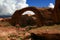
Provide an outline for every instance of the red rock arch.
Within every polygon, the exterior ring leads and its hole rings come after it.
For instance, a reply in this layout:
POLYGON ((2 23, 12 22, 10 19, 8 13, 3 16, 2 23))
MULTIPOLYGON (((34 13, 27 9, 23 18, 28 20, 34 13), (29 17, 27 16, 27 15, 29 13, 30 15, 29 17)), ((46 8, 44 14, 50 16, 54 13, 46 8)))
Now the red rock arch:
POLYGON ((19 10, 15 11, 15 12, 12 16, 11 22, 9 22, 13 25, 14 23, 14 25, 19 24, 19 21, 22 14, 23 13, 26 11, 32 11, 36 14, 37 20, 38 21, 36 21, 38 26, 44 25, 42 23, 42 16, 40 11, 35 7, 26 7, 26 8, 19 10))

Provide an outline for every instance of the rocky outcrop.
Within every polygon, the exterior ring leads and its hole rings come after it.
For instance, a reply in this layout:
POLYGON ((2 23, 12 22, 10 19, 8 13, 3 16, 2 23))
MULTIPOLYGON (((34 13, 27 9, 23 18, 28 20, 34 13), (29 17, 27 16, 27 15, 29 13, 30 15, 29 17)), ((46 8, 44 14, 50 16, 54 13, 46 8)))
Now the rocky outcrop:
POLYGON ((55 6, 53 11, 55 12, 52 14, 53 15, 53 19, 55 23, 60 24, 60 0, 56 0, 55 2, 55 6))
POLYGON ((53 21, 53 17, 52 19, 53 15, 52 17, 53 11, 53 9, 49 8, 41 8, 39 9, 41 12, 41 14, 43 18, 43 22, 45 26, 46 25, 49 26, 54 24, 53 21))
MULTIPOLYGON (((42 26, 43 24, 42 16, 40 10, 36 9, 38 8, 32 7, 28 7, 20 10, 15 11, 15 12, 12 16, 11 22, 9 22, 13 25, 17 25, 16 24, 22 25, 20 23, 22 13, 26 12, 24 11, 29 11, 29 10, 34 12, 36 15, 36 19, 37 17, 36 22, 37 26, 42 26)), ((25 20, 25 19, 24 18, 24 20, 25 20)))
POLYGON ((20 21, 19 22, 20 26, 25 26, 23 27, 28 26, 32 26, 36 25, 36 20, 32 18, 34 16, 28 16, 27 14, 25 15, 21 15, 20 21))
POLYGON ((35 8, 35 7, 28 7, 20 10, 15 11, 15 13, 12 15, 12 18, 10 24, 12 24, 12 25, 16 25, 16 24, 22 25, 22 24, 25 24, 26 25, 28 24, 28 25, 31 24, 31 25, 35 23, 33 23, 34 21, 35 20, 37 26, 42 26, 42 25, 53 25, 53 20, 52 20, 52 11, 53 9, 50 8, 41 8, 41 9, 35 8), (29 11, 30 10, 30 11, 33 11, 35 13, 35 16, 34 15, 29 17, 29 16, 25 15, 25 16, 22 16, 22 13, 24 13, 25 11, 29 11), (27 19, 28 21, 31 20, 31 22, 29 23, 26 21, 27 19), (33 19, 35 19, 33 20, 33 19), (36 18, 35 18, 36 17, 36 18))

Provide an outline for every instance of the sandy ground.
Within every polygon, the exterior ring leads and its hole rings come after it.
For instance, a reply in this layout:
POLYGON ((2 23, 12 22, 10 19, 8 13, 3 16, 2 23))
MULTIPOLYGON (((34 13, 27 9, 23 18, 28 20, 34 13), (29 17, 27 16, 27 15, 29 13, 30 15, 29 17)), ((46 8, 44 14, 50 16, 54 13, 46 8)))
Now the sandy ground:
MULTIPOLYGON (((11 39, 8 37, 12 34, 13 35, 17 35, 15 37, 19 36, 17 37, 21 38, 25 38, 23 37, 30 35, 30 33, 40 34, 45 33, 53 34, 58 33, 60 34, 60 25, 47 26, 44 26, 32 29, 28 31, 25 30, 27 29, 21 28, 17 29, 16 27, 12 26, 7 22, 0 22, 0 37, 4 37, 2 38, 6 37, 6 40, 7 40, 11 39)), ((16 37, 16 39, 17 39, 17 38, 16 37)), ((5 39, 4 38, 4 40, 5 40, 5 39)))

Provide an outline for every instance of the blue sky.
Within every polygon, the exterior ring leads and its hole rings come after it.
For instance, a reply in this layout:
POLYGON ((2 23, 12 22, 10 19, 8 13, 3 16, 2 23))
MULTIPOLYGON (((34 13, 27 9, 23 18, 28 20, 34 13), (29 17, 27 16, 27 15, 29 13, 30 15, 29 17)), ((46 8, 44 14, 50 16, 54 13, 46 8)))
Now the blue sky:
MULTIPOLYGON (((13 15, 13 13, 17 10, 19 10, 23 8, 31 6, 40 7, 45 7, 54 8, 54 4, 55 0, 0 0, 0 15, 13 15)), ((28 13, 30 13, 29 11, 28 13)))
POLYGON ((50 4, 48 3, 52 3, 55 4, 55 0, 27 0, 27 4, 29 4, 29 6, 33 6, 40 7, 46 7, 50 4))

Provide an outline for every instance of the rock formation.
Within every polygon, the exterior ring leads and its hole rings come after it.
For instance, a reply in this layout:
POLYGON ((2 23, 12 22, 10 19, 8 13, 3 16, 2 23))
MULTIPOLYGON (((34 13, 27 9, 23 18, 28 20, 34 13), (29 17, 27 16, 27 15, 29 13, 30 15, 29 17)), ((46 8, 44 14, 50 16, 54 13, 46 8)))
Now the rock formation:
POLYGON ((54 25, 52 16, 53 12, 52 13, 53 9, 49 8, 42 8, 38 10, 42 11, 41 12, 41 14, 43 18, 43 23, 46 25, 53 25, 53 23, 54 25))
POLYGON ((28 14, 25 15, 21 15, 20 21, 19 22, 20 26, 32 26, 36 25, 35 19, 31 17, 34 17, 31 15, 32 16, 28 16, 28 14))
POLYGON ((15 26, 16 24, 19 24, 19 25, 26 24, 26 25, 29 24, 29 23, 26 22, 27 19, 31 20, 30 24, 31 23, 31 26, 34 20, 35 20, 36 23, 37 24, 37 26, 42 26, 42 25, 52 25, 53 24, 53 19, 52 19, 52 11, 53 9, 50 8, 41 8, 40 9, 35 7, 26 7, 27 8, 21 9, 21 10, 17 10, 17 11, 15 11, 15 13, 12 15, 12 19, 11 19, 10 24, 11 24, 15 26), (32 16, 32 17, 30 16, 31 18, 29 18, 29 16, 26 15, 25 16, 22 16, 23 13, 26 11, 33 11, 35 14, 36 19, 34 19, 34 16, 32 16), (25 19, 26 18, 26 19, 25 19), (33 20, 34 19, 34 20, 33 20))
POLYGON ((36 19, 37 17, 36 22, 38 26, 42 26, 43 24, 42 16, 40 10, 36 9, 38 8, 32 7, 28 7, 20 10, 15 11, 15 12, 12 16, 11 22, 9 22, 13 25, 19 24, 20 26, 20 22, 21 18, 20 20, 22 13, 24 13, 26 11, 33 11, 36 15, 36 19))
POLYGON ((52 14, 54 18, 53 17, 54 22, 60 24, 60 0, 56 0, 55 2, 55 6, 53 11, 55 12, 52 14))

